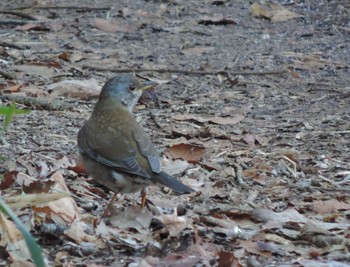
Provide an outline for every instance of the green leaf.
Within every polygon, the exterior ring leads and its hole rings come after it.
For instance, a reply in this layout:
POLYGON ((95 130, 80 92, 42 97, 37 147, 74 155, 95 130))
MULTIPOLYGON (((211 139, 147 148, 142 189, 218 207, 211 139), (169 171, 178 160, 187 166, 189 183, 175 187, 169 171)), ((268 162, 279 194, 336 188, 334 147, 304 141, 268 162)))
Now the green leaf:
POLYGON ((18 115, 27 114, 31 112, 30 110, 22 109, 17 109, 15 103, 11 102, 11 105, 9 106, 0 106, 0 115, 4 116, 5 118, 3 122, 3 130, 7 129, 13 118, 13 116, 18 115))
POLYGON ((42 255, 42 250, 40 246, 38 245, 33 237, 29 232, 25 226, 13 212, 9 207, 3 200, 4 199, 0 198, 0 211, 11 218, 21 232, 24 238, 30 252, 33 260, 36 266, 39 267, 45 267, 45 264, 42 255))

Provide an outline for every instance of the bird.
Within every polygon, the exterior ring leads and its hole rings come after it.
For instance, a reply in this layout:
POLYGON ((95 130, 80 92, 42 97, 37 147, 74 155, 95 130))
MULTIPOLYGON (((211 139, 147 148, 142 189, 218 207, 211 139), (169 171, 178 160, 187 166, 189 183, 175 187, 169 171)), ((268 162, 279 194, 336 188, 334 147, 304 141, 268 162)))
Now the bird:
POLYGON ((105 83, 100 93, 98 100, 93 109, 91 116, 79 131, 77 138, 78 149, 83 163, 89 175, 95 180, 115 193, 114 194, 101 217, 106 216, 113 203, 117 198, 118 194, 124 194, 133 193, 141 191, 142 200, 141 204, 144 208, 146 201, 146 193, 145 188, 152 184, 168 187, 178 193, 190 193, 195 191, 191 188, 180 181, 161 170, 160 159, 160 155, 158 151, 148 135, 135 119, 133 114, 133 110, 144 90, 148 90, 155 87, 157 83, 149 81, 142 81, 131 75, 123 74, 112 78, 105 83))

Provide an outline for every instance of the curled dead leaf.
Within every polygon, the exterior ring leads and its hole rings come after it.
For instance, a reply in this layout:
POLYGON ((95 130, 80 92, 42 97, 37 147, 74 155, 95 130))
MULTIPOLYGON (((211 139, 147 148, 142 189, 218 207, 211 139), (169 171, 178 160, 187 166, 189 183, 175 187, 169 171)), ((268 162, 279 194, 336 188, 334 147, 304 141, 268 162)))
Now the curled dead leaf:
POLYGON ((181 143, 182 144, 178 144, 174 145, 167 149, 165 153, 167 156, 173 159, 182 159, 187 161, 191 163, 198 163, 201 159, 205 152, 205 147, 203 146, 189 144, 181 143))

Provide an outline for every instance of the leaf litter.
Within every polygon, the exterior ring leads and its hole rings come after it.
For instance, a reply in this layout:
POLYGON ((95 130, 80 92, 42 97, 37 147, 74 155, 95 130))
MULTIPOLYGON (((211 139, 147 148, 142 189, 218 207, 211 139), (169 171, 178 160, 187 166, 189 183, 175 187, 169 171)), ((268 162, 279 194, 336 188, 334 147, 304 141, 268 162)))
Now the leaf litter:
MULTIPOLYGON (((10 98, 16 94, 19 107, 34 109, 30 115, 13 117, 5 137, 10 146, 1 146, 1 196, 7 201, 15 200, 15 212, 26 224, 45 249, 45 256, 49 264, 148 266, 240 266, 278 265, 293 266, 347 265, 349 246, 349 118, 346 111, 349 104, 347 64, 350 60, 345 48, 349 41, 346 26, 346 4, 318 2, 250 4, 240 1, 175 2, 169 3, 130 1, 92 3, 88 10, 85 2, 77 2, 78 9, 72 8, 67 1, 60 1, 61 7, 34 4, 28 11, 39 22, 22 21, 21 26, 0 24, 6 43, 1 44, 0 92, 7 96, 2 98, 2 105, 7 105, 10 98), (77 159, 76 134, 90 114, 102 84, 120 68, 161 84, 145 98, 134 114, 163 154, 162 164, 167 171, 195 189, 195 193, 178 196, 166 188, 148 187, 149 210, 140 210, 138 193, 122 196, 116 201, 111 218, 99 219, 112 193, 88 177, 77 159), (68 108, 50 110, 28 103, 26 97, 33 97, 45 104, 59 100, 73 104, 68 108), (262 72, 276 69, 282 73, 271 75, 241 75, 221 74, 223 70, 227 72, 262 72), (138 68, 151 70, 138 73, 138 68), (111 71, 99 70, 103 66, 111 71)), ((8 256, 1 263, 30 263, 24 242, 11 221, 1 215, 2 231, 2 244, 8 256)), ((7 10, 16 7, 19 1, 5 1, 0 5, 7 10)))

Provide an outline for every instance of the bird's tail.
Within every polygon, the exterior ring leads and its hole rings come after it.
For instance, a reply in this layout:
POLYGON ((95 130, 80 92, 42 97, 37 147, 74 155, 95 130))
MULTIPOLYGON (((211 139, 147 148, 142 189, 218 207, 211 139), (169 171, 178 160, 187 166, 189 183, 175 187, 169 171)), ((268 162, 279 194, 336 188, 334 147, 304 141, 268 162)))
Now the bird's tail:
POLYGON ((171 176, 164 172, 160 172, 157 176, 152 177, 155 182, 166 186, 170 188, 174 191, 178 193, 187 193, 194 192, 194 190, 188 186, 184 184, 175 178, 171 176))

